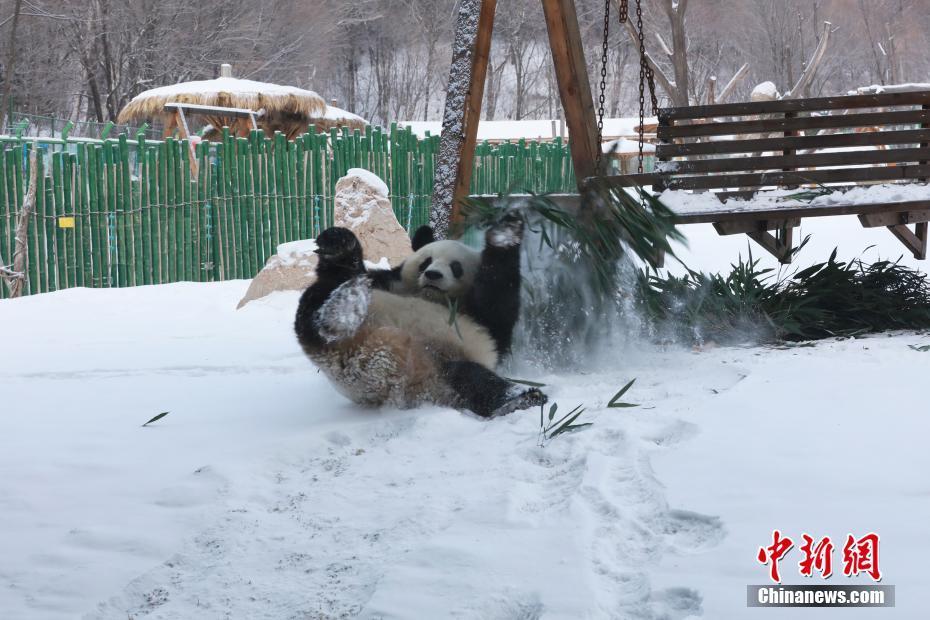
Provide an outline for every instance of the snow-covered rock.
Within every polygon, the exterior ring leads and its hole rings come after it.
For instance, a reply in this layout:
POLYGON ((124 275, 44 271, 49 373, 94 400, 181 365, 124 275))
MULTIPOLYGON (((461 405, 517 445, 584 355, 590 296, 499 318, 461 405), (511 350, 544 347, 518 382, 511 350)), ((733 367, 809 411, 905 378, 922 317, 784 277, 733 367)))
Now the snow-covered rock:
POLYGON ((336 226, 341 226, 351 229, 359 239, 363 247, 365 257, 369 260, 376 261, 384 256, 390 264, 395 266, 411 253, 410 239, 406 230, 399 224, 388 198, 389 192, 387 185, 376 175, 364 169, 354 168, 336 183, 335 192, 334 220, 336 226))
MULTIPOLYGON (((359 238, 369 265, 384 268, 398 265, 411 251, 409 236, 397 220, 388 198, 389 192, 387 185, 376 175, 364 169, 354 168, 336 183, 334 215, 335 225, 351 229, 359 238)), ((279 245, 276 254, 268 259, 263 269, 256 275, 237 307, 241 308, 251 301, 262 298, 275 291, 304 290, 314 281, 317 257, 313 252, 316 246, 313 240, 302 240, 279 245)))
POLYGON ((751 101, 771 101, 776 99, 780 96, 774 83, 770 81, 765 81, 756 86, 751 93, 751 101))
POLYGON ((264 267, 253 279, 243 298, 239 302, 236 309, 241 308, 251 301, 262 298, 276 291, 297 290, 303 290, 312 283, 315 277, 315 270, 318 258, 314 252, 316 245, 312 239, 278 245, 276 254, 268 259, 264 267))

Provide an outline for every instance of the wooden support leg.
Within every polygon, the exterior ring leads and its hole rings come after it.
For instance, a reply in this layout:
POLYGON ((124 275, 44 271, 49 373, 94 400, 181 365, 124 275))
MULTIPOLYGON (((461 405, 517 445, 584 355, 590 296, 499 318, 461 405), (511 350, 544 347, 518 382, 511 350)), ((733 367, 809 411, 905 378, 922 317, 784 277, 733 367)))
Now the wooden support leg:
POLYGON ((441 239, 460 233, 457 229, 459 201, 469 193, 475 146, 491 42, 496 0, 462 0, 458 16, 438 155, 436 161, 433 197, 430 212, 430 223, 437 238, 441 239))
POLYGON ((789 264, 793 256, 793 229, 799 225, 801 219, 791 219, 772 221, 726 222, 713 223, 719 235, 727 235, 741 233, 745 233, 775 257, 783 264, 789 264), (776 230, 776 235, 771 234, 768 230, 776 230))
POLYGON ((596 118, 574 0, 542 0, 559 92, 569 132, 571 153, 575 175, 580 188, 586 178, 595 176, 598 151, 603 147, 598 143, 596 118))
POLYGON ((866 228, 885 226, 900 240, 917 260, 926 260, 928 240, 928 220, 930 220, 930 210, 908 212, 894 213, 864 214, 859 216, 861 224, 866 228), (907 226, 912 223, 916 224, 914 232, 907 226))
POLYGON ((915 258, 921 260, 926 259, 927 252, 928 224, 925 222, 916 224, 916 231, 913 231, 904 224, 900 224, 892 226, 887 227, 912 253, 915 258))

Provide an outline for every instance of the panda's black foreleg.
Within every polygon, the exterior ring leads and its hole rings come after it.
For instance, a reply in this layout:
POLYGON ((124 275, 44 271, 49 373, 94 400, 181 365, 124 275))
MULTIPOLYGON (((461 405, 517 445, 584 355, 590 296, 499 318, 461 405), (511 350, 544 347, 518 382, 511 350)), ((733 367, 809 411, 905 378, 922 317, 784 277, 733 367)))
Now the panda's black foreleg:
POLYGON ((504 355, 510 351, 514 327, 519 317, 520 303, 520 251, 523 234, 523 221, 517 214, 507 216, 499 223, 486 231, 486 243, 482 255, 480 267, 475 277, 474 283, 466 298, 465 312, 488 329, 497 346, 499 354, 504 355))
POLYGON ((352 335, 364 319, 370 298, 370 283, 367 278, 360 244, 354 234, 347 229, 334 227, 323 231, 317 238, 317 248, 318 262, 316 270, 317 279, 302 295, 299 302, 294 327, 300 343, 305 346, 318 347, 352 335))
POLYGON ((470 361, 445 362, 442 371, 446 382, 456 393, 465 407, 482 417, 493 417, 510 413, 514 411, 544 404, 547 400, 547 396, 538 389, 517 384, 503 378, 481 365, 470 361))

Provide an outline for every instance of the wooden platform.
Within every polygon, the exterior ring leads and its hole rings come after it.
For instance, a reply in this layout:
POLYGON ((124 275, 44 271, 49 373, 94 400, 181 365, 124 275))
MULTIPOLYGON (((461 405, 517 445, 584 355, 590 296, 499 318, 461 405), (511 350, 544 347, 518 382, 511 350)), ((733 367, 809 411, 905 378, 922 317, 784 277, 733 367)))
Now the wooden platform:
POLYGON ((746 233, 783 262, 791 261, 793 232, 802 218, 855 215, 865 227, 886 227, 919 259, 926 259, 930 200, 930 190, 918 200, 865 203, 853 200, 824 205, 758 199, 765 189, 810 189, 838 191, 879 184, 926 184, 930 174, 930 91, 671 108, 658 111, 657 171, 649 174, 587 178, 584 185, 651 186, 656 194, 670 189, 703 192, 720 204, 693 208, 671 206, 682 224, 712 223, 721 235, 746 233))

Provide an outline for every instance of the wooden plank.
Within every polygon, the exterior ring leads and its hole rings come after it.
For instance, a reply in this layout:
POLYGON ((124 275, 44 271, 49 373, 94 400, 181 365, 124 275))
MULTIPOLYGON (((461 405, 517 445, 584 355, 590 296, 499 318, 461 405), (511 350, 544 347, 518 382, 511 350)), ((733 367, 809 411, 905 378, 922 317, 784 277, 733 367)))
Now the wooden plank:
POLYGON ((915 92, 881 94, 877 95, 862 95, 801 99, 788 99, 771 101, 665 108, 658 111, 658 119, 690 119, 710 117, 751 115, 790 112, 817 111, 843 109, 893 107, 897 106, 930 104, 930 91, 913 91, 915 92))
POLYGON ((767 219, 739 221, 722 221, 714 223, 715 230, 722 236, 780 229, 796 227, 800 225, 801 218, 791 218, 789 219, 767 219))
POLYGON ((930 225, 928 222, 920 222, 915 227, 915 235, 921 242, 922 246, 919 252, 914 255, 917 259, 922 260, 926 259, 927 255, 928 242, 928 228, 930 225))
POLYGON ((733 157, 693 160, 680 160, 673 163, 674 170, 662 173, 669 176, 723 172, 758 170, 775 170, 787 167, 800 168, 814 168, 818 167, 890 163, 916 163, 928 158, 930 154, 927 149, 917 148, 896 148, 894 149, 801 154, 789 156, 779 155, 773 156, 733 157))
POLYGON ((903 225, 926 222, 930 221, 930 209, 917 211, 877 213, 871 214, 862 214, 858 216, 862 226, 867 228, 887 226, 903 225))
POLYGON ((574 0, 542 0, 551 51, 562 105, 571 140, 570 147, 575 176, 580 185, 583 180, 596 174, 596 163, 601 147, 598 141, 596 118, 574 0))
POLYGON ((779 187, 817 183, 859 182, 874 181, 917 180, 930 174, 930 165, 903 165, 891 167, 840 168, 821 170, 781 171, 702 176, 676 177, 669 179, 666 183, 667 189, 680 190, 775 186, 779 187))
POLYGON ((840 204, 826 206, 794 205, 775 206, 764 209, 750 209, 736 210, 722 206, 720 210, 685 211, 676 212, 675 222, 682 224, 709 223, 731 221, 756 221, 761 220, 802 218, 868 214, 888 212, 903 212, 918 211, 930 209, 930 200, 894 203, 840 204))
MULTIPOLYGON (((664 139, 707 136, 723 136, 758 133, 779 133, 818 129, 883 126, 888 125, 910 125, 930 122, 930 111, 921 109, 834 115, 757 119, 744 121, 679 125, 658 125, 657 138, 664 139)), ((784 114, 796 114, 789 111, 784 114)))
POLYGON ((656 156, 662 158, 696 155, 706 155, 730 153, 780 151, 787 149, 802 150, 842 147, 877 146, 899 144, 917 144, 930 141, 930 129, 904 130, 807 136, 766 138, 737 140, 708 141, 684 144, 660 143, 656 149, 656 156))

